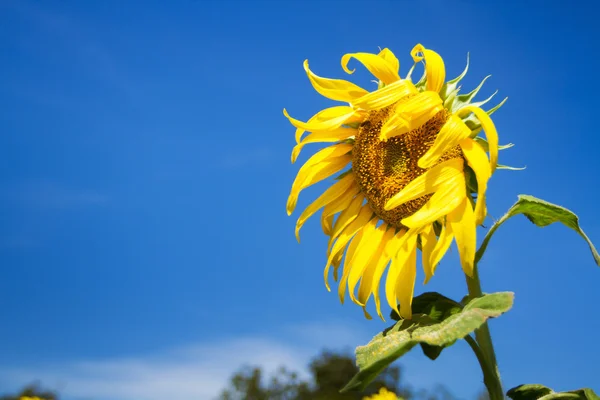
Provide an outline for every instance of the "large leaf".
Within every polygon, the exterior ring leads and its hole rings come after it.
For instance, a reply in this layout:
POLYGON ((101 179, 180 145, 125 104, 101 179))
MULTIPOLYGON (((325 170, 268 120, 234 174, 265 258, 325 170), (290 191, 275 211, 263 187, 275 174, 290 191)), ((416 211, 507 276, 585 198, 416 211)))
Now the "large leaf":
POLYGON ((582 389, 571 391, 558 393, 547 387, 537 384, 528 384, 526 385, 521 385, 512 389, 507 392, 507 396, 514 400, 556 400, 560 399, 585 400, 600 400, 599 396, 595 394, 593 390, 589 389, 582 389))
POLYGON ((576 214, 565 208, 528 195, 519 195, 518 201, 511 207, 505 215, 501 218, 490 228, 477 252, 475 260, 479 261, 483 255, 491 238, 495 232, 505 221, 514 216, 520 214, 524 214, 531 222, 540 227, 544 227, 556 222, 559 222, 574 230, 586 240, 594 258, 596 264, 600 266, 600 256, 591 241, 584 232, 579 225, 579 220, 576 214))
MULTIPOLYGON (((418 296, 413 299, 412 308, 413 313, 420 314, 428 316, 431 320, 440 322, 453 314, 460 312, 464 306, 455 301, 436 292, 427 292, 418 296)), ((423 352, 430 359, 435 360, 441 353, 445 346, 435 346, 422 342, 420 345, 423 352)), ((397 321, 401 319, 393 309, 391 313, 391 318, 397 321)))
POLYGON ((432 346, 446 347, 452 344, 457 340, 463 338, 484 324, 488 318, 496 317, 509 310, 512 306, 514 294, 510 292, 501 292, 492 294, 487 294, 472 300, 461 309, 457 308, 451 308, 452 312, 442 312, 437 319, 427 314, 413 314, 413 320, 401 320, 392 327, 374 337, 367 345, 358 347, 356 351, 357 364, 360 370, 342 391, 362 390, 385 368, 400 357, 409 351, 416 345, 422 343, 432 346))

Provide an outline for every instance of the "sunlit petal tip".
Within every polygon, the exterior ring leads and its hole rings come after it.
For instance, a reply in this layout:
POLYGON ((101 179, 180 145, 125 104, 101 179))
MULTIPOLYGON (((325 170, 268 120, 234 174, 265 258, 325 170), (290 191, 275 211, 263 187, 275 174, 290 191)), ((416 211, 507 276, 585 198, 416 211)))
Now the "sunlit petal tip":
POLYGON ((442 88, 445 82, 445 66, 442 57, 435 51, 427 49, 421 44, 417 44, 411 52, 411 54, 415 63, 423 60, 425 61, 425 65, 427 80, 427 89, 438 93, 442 88))
POLYGON ((333 100, 347 102, 351 102, 356 99, 369 93, 368 91, 348 81, 337 79, 324 78, 315 74, 309 69, 308 60, 305 60, 303 65, 309 79, 314 89, 323 96, 333 100))
POLYGON ((362 307, 364 315, 367 320, 372 320, 372 316, 367 312, 366 307, 362 307))
POLYGON ((295 163, 300 152, 302 146, 298 145, 295 145, 292 151, 291 158, 291 163, 293 164, 295 163))
POLYGON ((349 70, 348 65, 349 61, 352 56, 352 54, 346 54, 342 57, 341 61, 341 65, 344 71, 349 74, 353 74, 354 73, 356 69, 349 70))
POLYGON ((329 283, 329 266, 327 266, 324 270, 324 280, 325 286, 328 292, 331 292, 331 289, 329 283))
POLYGON ((402 303, 400 306, 400 310, 399 314, 403 319, 410 320, 412 319, 412 309, 411 305, 406 306, 402 306, 402 303))
POLYGON ((291 216, 295 208, 297 200, 297 196, 293 196, 293 194, 290 194, 290 195, 288 198, 286 206, 287 215, 290 216, 291 216))
POLYGON ((467 261, 463 263, 463 270, 465 274, 471 278, 473 277, 474 269, 474 262, 472 261, 467 261))

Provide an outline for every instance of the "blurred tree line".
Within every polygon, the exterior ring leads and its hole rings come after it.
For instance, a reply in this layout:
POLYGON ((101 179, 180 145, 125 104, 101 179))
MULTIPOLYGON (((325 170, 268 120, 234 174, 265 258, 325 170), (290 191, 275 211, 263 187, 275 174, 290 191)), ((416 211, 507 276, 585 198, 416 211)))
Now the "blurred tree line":
POLYGON ((397 366, 390 366, 379 375, 364 392, 338 393, 358 371, 353 357, 344 353, 337 353, 325 351, 314 358, 309 365, 310 376, 308 380, 300 379, 298 373, 282 367, 271 378, 266 378, 260 367, 244 367, 232 377, 228 386, 219 396, 217 400, 361 400, 365 397, 377 393, 383 386, 405 400, 455 400, 455 398, 445 387, 438 385, 433 390, 415 389, 401 383, 401 368, 397 366))
POLYGON ((0 400, 20 400, 27 397, 34 398, 39 398, 43 400, 58 400, 57 394, 51 391, 46 390, 42 390, 37 384, 28 385, 16 394, 12 395, 0 395, 0 400))
MULTIPOLYGON (((416 389, 402 382, 402 369, 398 366, 390 366, 373 381, 364 392, 339 393, 340 389, 345 386, 358 371, 352 356, 344 353, 338 353, 325 351, 313 358, 309 365, 309 379, 301 379, 298 373, 282 366, 273 376, 267 377, 260 367, 244 367, 232 376, 227 386, 218 396, 217 400, 361 400, 366 396, 377 393, 382 386, 406 400, 457 400, 445 387, 439 385, 432 389, 416 389)), ((23 397, 37 397, 43 400, 60 400, 57 393, 40 389, 38 385, 33 384, 26 387, 17 394, 0 396, 0 400, 19 400, 23 397)), ((487 400, 484 396, 480 396, 478 400, 487 400)), ((186 399, 190 400, 206 400, 204 399, 186 399)))

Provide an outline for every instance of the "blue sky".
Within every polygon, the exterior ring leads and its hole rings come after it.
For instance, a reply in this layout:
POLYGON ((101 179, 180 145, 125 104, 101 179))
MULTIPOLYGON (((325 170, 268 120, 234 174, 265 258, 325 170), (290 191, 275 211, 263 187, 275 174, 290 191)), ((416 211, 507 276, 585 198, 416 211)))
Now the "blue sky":
MULTIPOLYGON (((344 53, 389 47, 399 56, 403 75, 412 63, 409 52, 419 42, 443 55, 450 78, 461 72, 469 51, 472 65, 463 86, 467 90, 492 73, 481 99, 497 89, 510 100, 494 117, 502 143, 514 142, 517 146, 501 153, 500 163, 528 167, 522 172, 499 171, 490 182, 488 209, 497 218, 524 192, 574 209, 591 239, 600 244, 600 228, 597 207, 599 162, 596 111, 600 45, 595 41, 596 11, 591 4, 568 8, 550 2, 400 1, 259 2, 209 1, 49 1, 12 0, 0 2, 0 210, 0 355, 0 393, 35 379, 64 393, 66 399, 147 400, 170 398, 211 398, 239 364, 251 362, 274 368, 281 362, 299 369, 322 347, 339 349, 361 344, 388 325, 378 320, 365 321, 359 307, 339 304, 335 293, 328 293, 321 282, 326 242, 317 219, 306 224, 300 246, 293 237, 295 218, 286 217, 285 202, 298 166, 289 162, 295 132, 281 113, 284 106, 297 118, 306 119, 330 103, 312 91, 301 65, 307 57, 314 71, 323 76, 345 78, 338 61, 344 53)), ((497 233, 480 265, 484 291, 516 291, 515 307, 509 313, 490 323, 506 387, 524 383, 544 383, 559 390, 598 385, 600 349, 596 344, 600 323, 600 272, 583 241, 574 232, 557 225, 538 230, 524 218, 515 218, 497 233)), ((404 359, 405 382, 419 388, 441 382, 462 398, 472 398, 482 387, 477 362, 464 343, 459 343, 432 363, 416 350, 404 359)), ((417 292, 434 290, 460 299, 466 290, 454 250, 427 286, 417 284, 417 292)), ((306 206, 324 186, 303 191, 298 207, 306 206)), ((370 78, 359 67, 355 79, 366 87, 370 78)), ((300 157, 304 161, 314 146, 300 157)))

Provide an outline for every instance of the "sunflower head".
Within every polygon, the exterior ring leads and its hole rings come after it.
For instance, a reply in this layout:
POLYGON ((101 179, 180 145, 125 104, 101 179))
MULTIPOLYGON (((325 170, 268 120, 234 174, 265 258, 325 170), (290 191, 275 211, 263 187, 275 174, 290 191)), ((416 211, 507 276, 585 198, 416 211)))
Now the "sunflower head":
POLYGON ((403 79, 399 74, 399 61, 388 48, 377 53, 350 53, 341 58, 342 69, 351 74, 348 64, 353 59, 363 64, 378 80, 377 90, 370 92, 346 80, 324 78, 312 73, 306 60, 303 66, 314 89, 325 97, 347 104, 324 109, 305 122, 292 118, 284 108, 285 115, 296 129, 296 145, 292 152, 292 163, 296 160, 302 148, 309 143, 329 143, 326 147, 312 155, 300 169, 292 187, 287 206, 288 215, 294 211, 300 191, 337 173, 337 181, 303 211, 296 224, 296 235, 309 217, 322 208, 321 222, 324 233, 329 236, 325 280, 327 289, 330 266, 334 267, 334 278, 339 281, 338 294, 343 303, 347 287, 351 300, 365 308, 368 299, 373 296, 377 312, 381 318, 379 287, 385 271, 385 297, 390 306, 404 318, 410 318, 416 273, 417 254, 419 249, 426 282, 434 275, 435 269, 452 242, 456 242, 465 274, 472 275, 474 263, 477 225, 482 223, 486 215, 485 197, 488 181, 496 168, 499 148, 497 132, 490 117, 505 101, 486 112, 481 107, 494 96, 479 102, 472 102, 486 79, 470 93, 460 94, 458 84, 466 74, 469 66, 456 78, 446 82, 444 61, 437 53, 418 44, 412 50, 413 67, 403 79), (426 65, 422 78, 415 84, 410 77, 417 63, 426 65))

